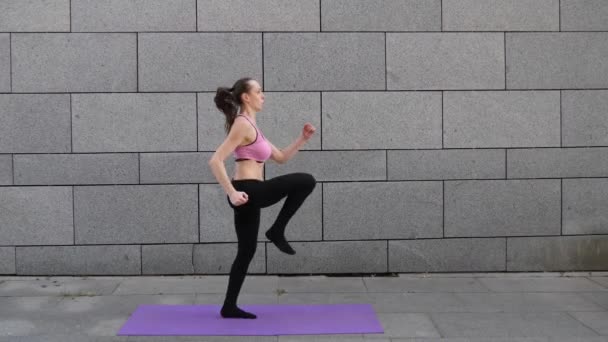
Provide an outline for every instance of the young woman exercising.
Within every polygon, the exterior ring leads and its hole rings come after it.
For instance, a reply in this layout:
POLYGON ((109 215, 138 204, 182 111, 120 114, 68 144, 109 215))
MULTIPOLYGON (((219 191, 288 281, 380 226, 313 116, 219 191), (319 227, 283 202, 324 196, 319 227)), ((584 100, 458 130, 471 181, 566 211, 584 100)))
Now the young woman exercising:
POLYGON ((305 173, 293 173, 266 180, 263 179, 263 163, 270 159, 280 164, 290 160, 315 132, 315 128, 309 123, 305 124, 301 134, 292 144, 282 150, 275 147, 262 133, 256 124, 256 114, 262 110, 264 95, 258 82, 250 78, 242 78, 235 83, 232 88, 219 87, 214 100, 217 108, 225 114, 227 137, 217 149, 209 161, 210 168, 227 195, 228 204, 234 209, 234 220, 238 244, 238 251, 231 268, 227 290, 221 313, 224 318, 257 318, 254 314, 238 309, 236 302, 250 263, 256 251, 261 209, 272 205, 287 197, 273 225, 266 231, 265 236, 282 252, 292 255, 296 253, 286 240, 284 234, 286 225, 315 187, 316 181, 312 175, 305 173), (224 163, 231 153, 236 157, 236 166, 232 180, 228 177, 224 163))

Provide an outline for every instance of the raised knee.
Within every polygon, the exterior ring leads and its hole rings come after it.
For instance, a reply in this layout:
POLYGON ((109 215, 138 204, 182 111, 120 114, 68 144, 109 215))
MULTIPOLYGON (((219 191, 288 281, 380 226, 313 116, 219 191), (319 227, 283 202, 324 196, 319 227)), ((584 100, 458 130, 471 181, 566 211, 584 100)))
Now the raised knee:
POLYGON ((302 173, 302 184, 305 188, 310 190, 311 191, 315 188, 316 184, 316 179, 310 174, 306 173, 302 173))

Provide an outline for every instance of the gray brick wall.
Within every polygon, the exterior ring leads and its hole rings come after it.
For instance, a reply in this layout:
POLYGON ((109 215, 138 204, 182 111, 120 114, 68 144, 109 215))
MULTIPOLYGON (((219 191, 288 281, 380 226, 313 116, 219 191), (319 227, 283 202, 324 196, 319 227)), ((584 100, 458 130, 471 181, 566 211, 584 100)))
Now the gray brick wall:
POLYGON ((287 234, 298 254, 286 257, 262 236, 279 211, 280 204, 263 211, 257 253, 250 268, 253 274, 426 272, 559 271, 608 270, 608 10, 608 0, 222 0, 0 0, 0 274, 47 275, 228 274, 236 248, 232 211, 206 163, 224 137, 223 118, 212 103, 215 89, 248 75, 262 83, 268 101, 258 120, 266 136, 279 147, 288 145, 299 133, 304 122, 312 122, 319 131, 295 158, 285 165, 268 164, 264 171, 267 178, 298 171, 313 173, 319 184, 288 227, 287 234))

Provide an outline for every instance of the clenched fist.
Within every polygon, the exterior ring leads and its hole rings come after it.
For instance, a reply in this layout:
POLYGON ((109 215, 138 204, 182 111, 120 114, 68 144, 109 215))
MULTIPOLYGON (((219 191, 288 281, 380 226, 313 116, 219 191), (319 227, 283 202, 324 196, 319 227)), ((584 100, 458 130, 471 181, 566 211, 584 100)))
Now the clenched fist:
POLYGON ((238 206, 244 204, 248 201, 248 196, 245 192, 235 191, 229 195, 230 202, 235 206, 238 206))
POLYGON ((303 138, 306 140, 310 139, 310 138, 314 133, 316 130, 316 129, 312 124, 308 123, 307 122, 304 126, 302 133, 303 138))

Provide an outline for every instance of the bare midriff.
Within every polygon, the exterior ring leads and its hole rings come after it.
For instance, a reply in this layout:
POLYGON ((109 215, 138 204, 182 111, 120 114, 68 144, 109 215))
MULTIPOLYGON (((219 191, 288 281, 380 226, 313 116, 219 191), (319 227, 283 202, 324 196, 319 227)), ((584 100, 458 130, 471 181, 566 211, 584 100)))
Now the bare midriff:
POLYGON ((264 163, 259 163, 254 160, 243 160, 235 163, 234 180, 248 179, 252 179, 263 180, 263 169, 264 163))

